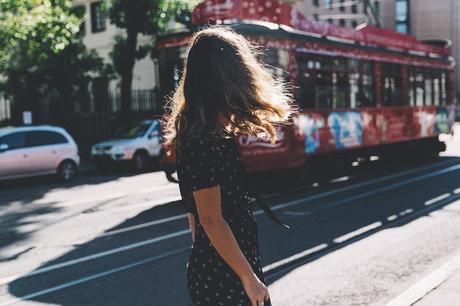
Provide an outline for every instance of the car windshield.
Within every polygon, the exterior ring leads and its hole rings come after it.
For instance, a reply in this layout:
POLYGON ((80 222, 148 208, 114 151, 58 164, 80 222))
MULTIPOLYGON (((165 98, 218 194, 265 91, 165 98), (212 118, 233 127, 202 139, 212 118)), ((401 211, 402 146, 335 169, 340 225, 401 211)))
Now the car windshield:
POLYGON ((121 128, 115 133, 115 138, 122 139, 137 138, 143 136, 147 131, 150 126, 150 122, 144 122, 140 123, 137 123, 128 125, 121 128))

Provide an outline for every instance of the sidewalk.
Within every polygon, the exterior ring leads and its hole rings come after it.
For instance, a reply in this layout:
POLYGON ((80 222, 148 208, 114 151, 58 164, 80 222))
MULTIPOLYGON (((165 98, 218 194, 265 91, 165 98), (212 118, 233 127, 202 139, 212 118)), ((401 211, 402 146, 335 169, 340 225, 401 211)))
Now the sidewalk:
POLYGON ((434 271, 387 304, 386 306, 460 306, 460 254, 458 254, 449 261, 438 269, 434 271))
POLYGON ((437 287, 422 297, 423 298, 414 304, 414 306, 431 306, 435 305, 450 306, 460 306, 460 270, 456 270, 454 274, 442 283, 437 287))

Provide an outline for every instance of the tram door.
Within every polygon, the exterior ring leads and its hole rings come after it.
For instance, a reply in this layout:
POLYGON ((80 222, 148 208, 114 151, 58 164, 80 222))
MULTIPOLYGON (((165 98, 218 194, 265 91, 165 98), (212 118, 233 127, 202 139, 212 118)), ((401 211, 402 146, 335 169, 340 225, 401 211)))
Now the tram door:
POLYGON ((307 56, 303 55, 298 55, 297 60, 298 70, 297 81, 296 100, 299 106, 303 110, 310 109, 314 109, 316 104, 317 97, 315 79, 314 71, 315 61, 311 58, 307 56))
POLYGON ((180 45, 180 47, 164 49, 160 51, 159 58, 160 63, 159 64, 161 98, 166 96, 171 95, 178 85, 182 74, 183 66, 184 59, 186 55, 186 47, 180 45))

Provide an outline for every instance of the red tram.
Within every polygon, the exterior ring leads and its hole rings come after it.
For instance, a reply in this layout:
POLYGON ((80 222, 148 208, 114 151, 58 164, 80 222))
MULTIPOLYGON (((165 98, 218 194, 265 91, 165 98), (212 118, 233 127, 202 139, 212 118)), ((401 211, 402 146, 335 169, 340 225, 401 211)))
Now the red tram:
MULTIPOLYGON (((349 163, 359 157, 425 154, 434 156, 445 149, 445 145, 438 140, 439 133, 451 133, 455 115, 453 84, 453 70, 455 64, 451 56, 448 44, 422 42, 411 36, 368 25, 362 25, 356 28, 340 27, 329 23, 309 20, 289 4, 273 0, 206 0, 197 6, 193 13, 193 23, 198 26, 211 21, 229 26, 249 39, 265 48, 264 59, 275 75, 293 84, 294 95, 302 112, 294 117, 294 124, 279 127, 279 142, 272 144, 254 137, 241 136, 237 141, 241 153, 245 161, 248 172, 256 172, 294 168, 310 165, 326 165, 332 161, 349 163)), ((160 85, 164 94, 169 94, 178 83, 186 46, 191 36, 191 32, 181 32, 160 37, 157 46, 160 68, 160 85)), ((174 164, 174 153, 170 149, 164 162, 174 164)))

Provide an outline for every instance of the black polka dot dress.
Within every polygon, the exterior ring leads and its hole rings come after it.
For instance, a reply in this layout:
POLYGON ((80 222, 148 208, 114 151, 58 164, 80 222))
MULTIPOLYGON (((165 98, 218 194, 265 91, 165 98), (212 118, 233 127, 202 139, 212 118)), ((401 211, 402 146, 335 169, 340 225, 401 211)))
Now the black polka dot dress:
POLYGON ((196 224, 195 239, 187 266, 188 291, 194 305, 217 306, 221 305, 232 306, 251 306, 250 301, 245 292, 239 278, 236 274, 217 252, 211 243, 199 221, 192 191, 213 186, 219 184, 221 189, 221 203, 223 217, 229 225, 242 251, 255 273, 261 281, 265 283, 260 263, 257 224, 252 215, 246 170, 233 138, 222 138, 213 139, 194 138, 182 139, 177 149, 176 158, 180 190, 186 209, 195 216, 196 224))

